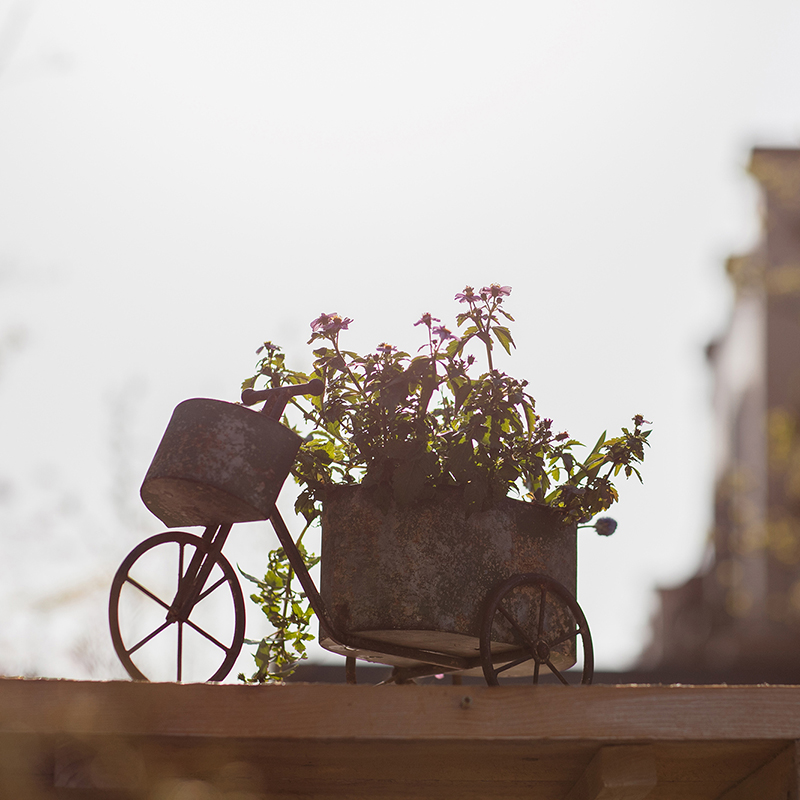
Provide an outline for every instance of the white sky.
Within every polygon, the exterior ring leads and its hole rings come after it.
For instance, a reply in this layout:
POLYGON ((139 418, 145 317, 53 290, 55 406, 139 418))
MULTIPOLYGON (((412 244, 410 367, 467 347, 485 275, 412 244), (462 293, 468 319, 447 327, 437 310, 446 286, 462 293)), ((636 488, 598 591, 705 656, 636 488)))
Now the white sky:
MULTIPOLYGON (((0 568, 0 670, 69 677, 114 675, 104 620, 107 590, 117 565, 136 542, 163 529, 138 500, 138 487, 175 404, 192 395, 234 400, 264 338, 281 343, 300 368, 309 365, 308 322, 324 310, 355 318, 348 346, 366 349, 385 339, 410 349, 421 343, 412 324, 424 310, 452 323, 457 308, 452 295, 466 284, 510 283, 518 351, 505 368, 529 381, 540 412, 586 442, 642 413, 655 424, 642 486, 622 484, 618 534, 606 541, 586 532, 580 546, 579 597, 594 635, 598 667, 623 667, 645 644, 654 586, 681 582, 699 566, 711 510, 710 394, 702 347, 725 326, 730 300, 722 260, 752 243, 757 233, 756 192, 743 170, 752 145, 796 145, 800 134, 800 13, 790 0, 427 2, 11 2, 0 2, 0 250, 0 525, 4 554, 0 568)), ((257 573, 268 549, 265 524, 236 528, 227 555, 257 573)), ((249 636, 262 635, 256 607, 251 605, 249 636)))

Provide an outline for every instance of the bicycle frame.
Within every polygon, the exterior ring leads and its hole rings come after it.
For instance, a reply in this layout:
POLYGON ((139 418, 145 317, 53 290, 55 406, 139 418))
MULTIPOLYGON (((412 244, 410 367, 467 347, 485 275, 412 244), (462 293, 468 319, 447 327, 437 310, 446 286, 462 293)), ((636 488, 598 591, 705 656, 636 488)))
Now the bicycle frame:
POLYGON ((206 582, 214 565, 216 556, 220 554, 233 524, 228 524, 215 527, 211 526, 206 528, 202 538, 206 543, 209 550, 205 553, 197 549, 180 582, 167 619, 187 618, 191 610, 202 598, 212 592, 217 584, 203 591, 206 582))

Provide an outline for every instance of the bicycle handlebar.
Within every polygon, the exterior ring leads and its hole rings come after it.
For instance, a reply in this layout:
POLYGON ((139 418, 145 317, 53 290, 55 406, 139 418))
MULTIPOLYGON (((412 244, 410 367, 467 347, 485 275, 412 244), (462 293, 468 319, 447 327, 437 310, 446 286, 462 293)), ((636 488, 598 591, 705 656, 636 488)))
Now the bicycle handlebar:
POLYGON ((310 395, 321 395, 324 389, 324 384, 322 380, 318 379, 314 379, 307 383, 263 389, 264 390, 243 389, 241 396, 241 401, 246 406, 251 406, 263 400, 279 397, 288 399, 290 397, 307 394, 310 395))

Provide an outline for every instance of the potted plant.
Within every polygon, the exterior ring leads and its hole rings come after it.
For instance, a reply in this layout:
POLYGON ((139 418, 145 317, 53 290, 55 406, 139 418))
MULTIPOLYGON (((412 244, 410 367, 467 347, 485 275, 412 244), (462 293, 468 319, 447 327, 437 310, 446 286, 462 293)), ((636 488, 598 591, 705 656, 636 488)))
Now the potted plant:
MULTIPOLYGON (((565 560, 563 583, 574 588, 576 527, 592 525, 603 536, 612 533, 617 523, 603 514, 619 497, 613 481, 621 473, 638 476, 649 432, 641 414, 615 438, 602 434, 589 452, 579 456, 580 443, 538 414, 526 382, 498 370, 493 362, 496 344, 510 355, 515 345, 508 324, 515 321, 504 305, 512 288, 494 283, 477 291, 468 286, 454 297, 460 304, 455 333, 427 312, 416 323, 424 342, 415 354, 383 342, 365 356, 344 348, 340 340, 354 320, 327 312, 311 322, 314 361, 310 373, 290 369, 280 348, 269 341, 260 346, 256 372, 242 387, 294 385, 321 378, 326 390, 318 397, 292 399, 285 421, 305 438, 291 472, 301 489, 294 507, 309 526, 323 518, 323 588, 341 624, 379 632, 380 622, 361 620, 383 603, 393 615, 404 603, 369 595, 371 586, 386 581, 388 557, 401 573, 419 573, 419 564, 408 566, 419 550, 425 557, 467 565, 464 569, 486 583, 508 567, 475 538, 491 539, 498 526, 555 532, 512 538, 515 543, 533 541, 532 550, 508 556, 534 566, 557 538, 573 556, 565 560), (400 535, 417 543, 422 534, 427 542, 420 550, 407 543, 395 548, 400 535), (326 534, 337 524, 347 534, 326 534), (418 523, 427 526, 428 534, 419 533, 418 523), (454 523, 444 522, 443 507, 454 523)), ((304 653, 312 614, 292 582, 293 575, 281 548, 270 554, 270 566, 263 580, 247 576, 259 589, 251 598, 262 606, 276 632, 258 644, 256 681, 280 676, 304 653)), ((436 580, 435 598, 414 587, 415 603, 405 603, 408 619, 415 619, 460 590, 436 580)), ((408 636, 408 620, 393 619, 387 627, 401 639, 408 636)), ((432 612, 451 619, 463 610, 450 607, 432 612)), ((444 636, 474 633, 457 625, 444 636)), ((301 550, 311 564, 318 560, 301 550)))

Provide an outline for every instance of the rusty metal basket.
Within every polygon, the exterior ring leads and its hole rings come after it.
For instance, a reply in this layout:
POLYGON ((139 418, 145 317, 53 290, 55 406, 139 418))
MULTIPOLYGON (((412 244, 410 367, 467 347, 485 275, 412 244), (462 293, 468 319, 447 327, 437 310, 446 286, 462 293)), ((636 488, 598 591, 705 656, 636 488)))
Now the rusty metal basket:
POLYGON ((145 506, 168 527, 214 525, 269 519, 280 490, 293 464, 302 440, 299 436, 276 420, 240 405, 211 399, 196 398, 184 401, 176 407, 144 480, 140 493, 145 506))

